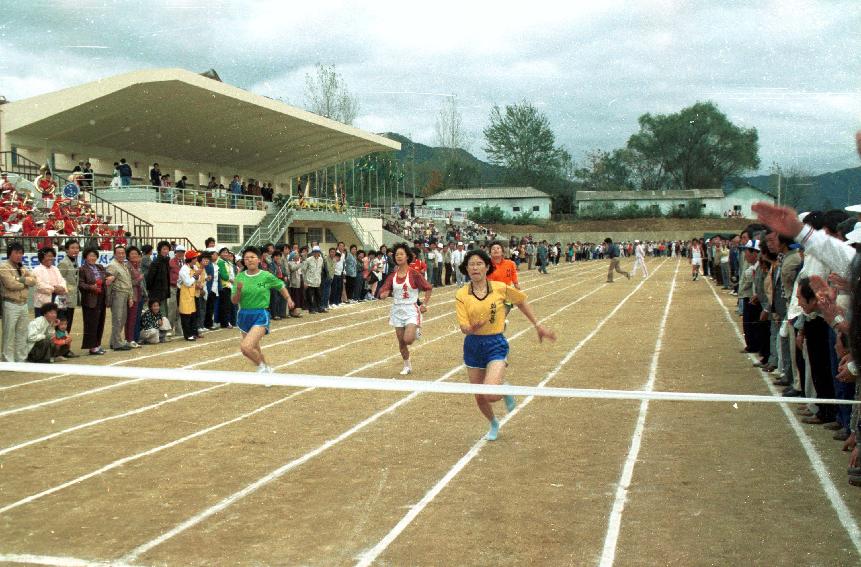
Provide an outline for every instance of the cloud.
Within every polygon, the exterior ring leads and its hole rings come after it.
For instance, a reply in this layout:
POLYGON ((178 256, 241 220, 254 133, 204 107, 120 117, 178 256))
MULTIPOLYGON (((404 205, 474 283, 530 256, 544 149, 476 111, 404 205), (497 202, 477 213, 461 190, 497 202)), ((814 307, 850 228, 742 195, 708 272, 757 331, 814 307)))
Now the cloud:
POLYGON ((669 113, 701 100, 713 100, 735 123, 759 130, 763 170, 774 161, 795 161, 816 172, 857 166, 850 134, 861 126, 861 101, 856 80, 861 73, 861 14, 855 1, 772 0, 759 3, 736 1, 708 3, 665 0, 555 3, 546 1, 485 3, 443 0, 430 4, 383 1, 370 4, 346 1, 306 3, 255 2, 113 3, 90 5, 67 1, 47 7, 39 3, 21 4, 0 27, 0 93, 13 100, 143 67, 182 67, 199 72, 213 66, 228 83, 302 106, 305 75, 318 63, 335 64, 361 103, 358 125, 373 131, 393 131, 410 134, 423 143, 434 143, 434 124, 445 93, 456 95, 465 126, 474 138, 471 150, 482 156, 483 136, 491 106, 530 100, 546 113, 561 143, 578 159, 593 148, 610 149, 624 145, 643 113, 669 113), (21 37, 45 39, 22 43, 21 37))

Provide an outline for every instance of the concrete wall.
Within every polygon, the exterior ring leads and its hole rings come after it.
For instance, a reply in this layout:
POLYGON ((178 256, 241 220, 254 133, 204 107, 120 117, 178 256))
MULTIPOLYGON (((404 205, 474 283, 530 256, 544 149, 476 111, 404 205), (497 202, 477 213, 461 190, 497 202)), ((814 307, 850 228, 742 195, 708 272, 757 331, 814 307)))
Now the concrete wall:
MULTIPOLYGON (((636 200, 616 200, 612 201, 613 205, 616 210, 622 209, 630 205, 636 205, 641 209, 647 209, 653 205, 658 206, 663 214, 666 214, 673 210, 686 207, 688 202, 688 199, 640 199, 636 200)), ((723 199, 710 199, 700 199, 702 206, 702 211, 704 215, 722 215, 725 210, 723 199)), ((577 201, 578 212, 587 212, 596 208, 601 208, 608 201, 577 201)))
POLYGON ((492 207, 497 206, 507 214, 513 216, 528 212, 532 213, 533 217, 540 219, 550 219, 551 198, 493 199, 478 200, 474 199, 455 199, 435 200, 431 197, 425 200, 426 206, 443 209, 449 211, 458 210, 469 213, 480 207, 487 206, 492 207), (539 207, 539 211, 532 211, 535 206, 539 207), (514 207, 519 207, 520 211, 515 211, 514 207))
POLYGON ((239 242, 218 241, 218 245, 236 246, 241 244, 243 226, 258 225, 265 215, 265 211, 250 211, 235 209, 222 209, 161 203, 121 203, 124 209, 154 225, 155 236, 178 237, 185 236, 197 246, 202 247, 206 237, 217 237, 217 225, 234 225, 239 227, 239 242))

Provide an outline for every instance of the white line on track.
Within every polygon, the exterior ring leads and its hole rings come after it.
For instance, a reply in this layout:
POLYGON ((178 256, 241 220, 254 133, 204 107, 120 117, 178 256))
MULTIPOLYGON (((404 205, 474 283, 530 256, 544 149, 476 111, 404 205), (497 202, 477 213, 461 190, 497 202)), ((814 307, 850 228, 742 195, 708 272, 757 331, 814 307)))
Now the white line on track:
MULTIPOLYGON (((649 404, 649 400, 643 400, 640 405, 638 416, 630 447, 616 492, 610 516, 600 561, 600 567, 609 567, 613 566, 622 520, 622 516, 627 499, 628 492, 641 446, 649 404)), ((681 262, 677 261, 663 315, 659 325, 658 334, 644 390, 650 392, 654 389, 657 373, 659 358, 662 351, 663 339, 681 262)))
MULTIPOLYGON (((448 484, 475 457, 488 442, 483 436, 470 449, 424 496, 419 502, 410 507, 409 511, 400 520, 380 541, 367 551, 361 554, 356 564, 357 567, 366 567, 372 564, 379 556, 412 522, 425 508, 448 484)), ((585 344, 589 342, 600 330, 622 307, 654 274, 658 272, 667 260, 663 261, 626 296, 622 299, 608 315, 598 323, 590 333, 569 351, 550 373, 539 383, 538 387, 543 387, 558 374, 561 370, 585 344)), ((500 420, 500 429, 535 398, 531 396, 526 398, 500 420)))
POLYGON ((162 400, 156 403, 137 408, 133 410, 94 420, 73 426, 41 437, 32 439, 18 444, 0 449, 0 457, 17 450, 39 443, 51 440, 60 436, 114 420, 146 412, 150 410, 159 408, 165 405, 227 386, 227 383, 222 383, 189 392, 173 397, 162 400))
MULTIPOLYGON (((826 495, 840 522, 854 546, 857 554, 861 555, 861 531, 852 513, 846 505, 831 477, 819 453, 793 413, 787 404, 783 403, 779 405, 808 458, 822 489, 826 495)), ((741 345, 745 345, 744 338, 726 305, 717 294, 712 283, 706 280, 715 299, 723 310, 726 319, 734 331, 741 345)), ((774 397, 780 396, 778 392, 771 383, 767 375, 760 370, 759 374, 767 388, 774 397)))
MULTIPOLYGON (((341 434, 310 452, 289 462, 214 505, 206 509, 152 540, 134 549, 122 557, 121 561, 132 562, 145 553, 230 506, 234 503, 251 494, 267 484, 279 478, 291 470, 317 456, 373 423, 385 415, 389 414, 418 396, 418 392, 413 392, 384 409, 367 418, 341 434)), ((606 284, 598 286, 588 293, 556 310, 551 314, 541 320, 543 322, 586 299, 603 288, 606 284)), ((446 380, 464 369, 462 364, 451 369, 434 382, 440 382, 446 380)), ((515 340, 531 329, 525 328, 512 336, 509 340, 515 340)))
MULTIPOLYGON (((23 442, 16 445, 0 449, 0 456, 22 448, 80 430, 95 425, 141 413, 158 408, 166 404, 195 396, 229 385, 228 383, 224 383, 186 393, 132 410, 81 424, 38 438, 23 442)), ((397 354, 365 365, 345 375, 350 376, 357 374, 364 370, 401 356, 397 354)), ((422 344, 428 344, 449 336, 452 332, 417 345, 413 350, 421 348, 422 344)), ((584 282, 580 281, 545 295, 542 299, 584 282)), ((279 366, 280 367, 311 358, 315 356, 311 355, 290 363, 279 366)), ((527 289, 533 289, 548 284, 541 284, 527 289)), ((320 351, 316 355, 325 354, 329 351, 320 351)), ((583 273, 591 273, 591 270, 583 273)), ((381 335, 389 334, 386 332, 381 335)))
MULTIPOLYGON (((109 385, 78 392, 74 394, 37 403, 10 409, 0 412, 0 417, 33 410, 104 391, 140 382, 143 379, 134 379, 114 383, 109 385)), ((388 315, 374 319, 366 320, 343 327, 337 327, 329 328, 314 334, 295 337, 262 346, 264 349, 282 345, 290 342, 307 340, 323 334, 342 331, 344 329, 369 323, 369 322, 388 318, 388 315)), ((235 353, 183 366, 178 369, 190 369, 203 364, 211 364, 226 359, 238 357, 242 353, 235 353)), ((183 348, 112 363, 106 366, 116 366, 151 356, 167 355, 194 347, 183 347, 183 348)), ((553 282, 547 282, 532 287, 532 289, 548 285, 553 282)), ((437 304, 442 305, 453 302, 453 298, 437 304)), ((201 346, 212 346, 215 342, 201 343, 201 346)), ((310 321, 302 324, 325 321, 327 319, 318 319, 314 321, 310 321)), ((289 327, 280 327, 280 329, 294 328, 299 325, 293 325, 289 327)), ((577 271, 573 268, 566 268, 565 271, 577 271)), ((50 378, 55 378, 69 375, 62 374, 50 378)), ((31 383, 47 380, 43 379, 31 382, 31 383)), ((589 273, 594 270, 584 270, 589 273)), ((312 355, 304 359, 313 358, 312 355)), ((236 339, 224 339, 234 341, 236 339)))
MULTIPOLYGON (((346 310, 350 312, 341 312, 320 318, 311 318, 307 321, 282 325, 274 327, 271 332, 272 334, 286 330, 294 330, 300 327, 355 315, 352 311, 357 310, 359 305, 363 305, 367 308, 366 312, 387 307, 386 303, 379 304, 368 307, 368 303, 354 304, 342 304, 341 311, 346 310)), ((203 342, 155 353, 140 355, 112 362, 106 366, 116 366, 156 357, 167 356, 199 348, 210 347, 216 344, 235 341, 235 335, 230 338, 203 342)), ((52 376, 0 387, 0 391, 12 389, 53 380, 70 376, 67 374, 59 374, 52 376)), ((571 266, 565 266, 560 270, 578 272, 577 268, 582 264, 575 263, 571 266)), ((531 280, 539 280, 539 275, 527 273, 531 280)), ((584 269, 582 273, 591 273, 594 269, 584 269)), ((449 290, 445 288, 436 288, 445 291, 449 290)), ((317 336, 314 334, 307 337, 317 336)))
MULTIPOLYGON (((153 455, 224 427, 243 420, 315 389, 311 387, 307 387, 298 391, 226 421, 202 429, 162 445, 116 460, 88 473, 79 476, 63 483, 11 503, 0 508, 0 514, 4 513, 69 487, 80 483, 114 469, 145 457, 153 455)), ((563 288, 558 289, 534 300, 538 301, 571 287, 578 285, 583 282, 576 282, 563 288)), ((601 288, 599 286, 573 303, 578 303, 601 288)), ((524 333, 528 328, 514 336, 524 333)))
POLYGON ((18 564, 39 565, 43 565, 59 567, 134 567, 124 563, 95 561, 78 558, 58 556, 52 556, 29 554, 0 554, 0 562, 18 564))

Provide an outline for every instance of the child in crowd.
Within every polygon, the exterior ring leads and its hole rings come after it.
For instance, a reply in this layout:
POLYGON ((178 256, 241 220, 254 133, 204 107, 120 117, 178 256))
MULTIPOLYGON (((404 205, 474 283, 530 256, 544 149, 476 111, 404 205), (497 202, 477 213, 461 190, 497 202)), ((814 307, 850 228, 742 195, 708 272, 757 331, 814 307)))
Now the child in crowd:
POLYGON ((141 321, 140 344, 153 344, 166 342, 166 331, 161 330, 162 324, 162 316, 160 312, 160 301, 153 299, 148 302, 148 308, 142 314, 141 321))
POLYGON ((57 325, 54 331, 54 336, 52 340, 54 357, 55 362, 65 360, 70 348, 72 340, 71 336, 68 332, 68 318, 64 315, 60 315, 57 320, 57 325))

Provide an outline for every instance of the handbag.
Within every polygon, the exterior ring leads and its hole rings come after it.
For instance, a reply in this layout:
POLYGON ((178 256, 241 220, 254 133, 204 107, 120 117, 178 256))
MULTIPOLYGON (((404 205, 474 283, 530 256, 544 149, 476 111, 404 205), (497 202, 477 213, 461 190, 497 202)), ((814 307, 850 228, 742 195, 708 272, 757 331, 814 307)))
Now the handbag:
POLYGON ((166 316, 162 316, 160 320, 159 331, 163 331, 167 332, 172 330, 172 328, 171 324, 169 320, 166 316))

